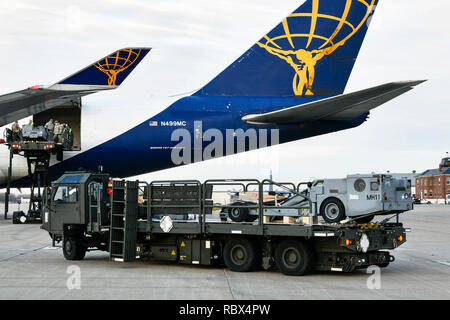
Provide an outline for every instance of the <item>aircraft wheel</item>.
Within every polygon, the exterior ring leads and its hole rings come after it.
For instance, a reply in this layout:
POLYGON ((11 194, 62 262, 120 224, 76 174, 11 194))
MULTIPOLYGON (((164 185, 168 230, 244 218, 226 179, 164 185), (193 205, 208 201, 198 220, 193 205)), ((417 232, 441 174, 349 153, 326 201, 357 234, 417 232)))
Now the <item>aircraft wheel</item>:
POLYGON ((320 212, 324 220, 328 223, 338 223, 342 220, 344 220, 346 216, 345 212, 345 208, 341 201, 339 199, 333 198, 327 198, 322 204, 320 210, 320 212))
MULTIPOLYGON (((242 208, 230 208, 229 211, 229 216, 232 221, 237 222, 245 222, 248 220, 249 216, 249 210, 248 208, 244 208, 240 207, 242 208)), ((244 205, 242 204, 236 204, 239 205, 244 205)))

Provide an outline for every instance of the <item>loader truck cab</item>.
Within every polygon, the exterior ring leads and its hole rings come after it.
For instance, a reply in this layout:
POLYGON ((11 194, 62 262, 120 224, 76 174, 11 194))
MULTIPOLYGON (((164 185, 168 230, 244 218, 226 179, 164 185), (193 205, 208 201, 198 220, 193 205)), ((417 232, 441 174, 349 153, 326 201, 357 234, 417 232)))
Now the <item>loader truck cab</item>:
POLYGON ((105 247, 107 242, 103 241, 102 232, 110 223, 110 200, 111 186, 112 182, 108 174, 103 173, 81 172, 67 172, 57 180, 52 183, 51 187, 46 190, 44 198, 44 210, 43 223, 41 228, 48 231, 54 242, 63 240, 64 252, 65 255, 75 255, 79 258, 85 255, 86 249, 85 248, 90 246, 101 247, 105 247), (79 239, 81 234, 98 234, 94 237, 82 238, 91 240, 91 243, 80 244, 79 239))

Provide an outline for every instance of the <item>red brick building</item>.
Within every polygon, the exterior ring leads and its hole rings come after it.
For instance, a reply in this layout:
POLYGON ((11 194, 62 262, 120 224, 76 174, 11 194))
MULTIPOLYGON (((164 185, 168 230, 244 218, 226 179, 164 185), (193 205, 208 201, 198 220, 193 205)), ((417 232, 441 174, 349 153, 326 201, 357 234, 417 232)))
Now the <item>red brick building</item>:
POLYGON ((439 168, 426 170, 426 171, 416 177, 416 197, 427 200, 435 200, 435 201, 448 199, 450 201, 450 156, 442 159, 439 168))

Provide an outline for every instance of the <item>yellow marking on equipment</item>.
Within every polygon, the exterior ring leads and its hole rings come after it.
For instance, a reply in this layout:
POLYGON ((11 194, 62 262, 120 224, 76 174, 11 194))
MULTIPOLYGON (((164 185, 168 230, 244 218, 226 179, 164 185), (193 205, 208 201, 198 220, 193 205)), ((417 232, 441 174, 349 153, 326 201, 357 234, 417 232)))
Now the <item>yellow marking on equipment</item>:
POLYGON ((176 255, 176 254, 175 250, 172 250, 171 255, 176 255))
POLYGON ((181 247, 185 247, 185 243, 183 241, 181 244, 181 247))

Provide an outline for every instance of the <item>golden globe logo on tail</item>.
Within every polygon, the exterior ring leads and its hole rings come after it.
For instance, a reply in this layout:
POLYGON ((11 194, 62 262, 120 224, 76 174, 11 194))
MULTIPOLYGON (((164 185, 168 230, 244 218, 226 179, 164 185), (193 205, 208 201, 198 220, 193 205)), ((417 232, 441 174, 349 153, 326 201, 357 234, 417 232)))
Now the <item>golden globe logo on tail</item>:
POLYGON ((115 86, 116 82, 117 74, 125 70, 136 62, 139 57, 141 53, 141 49, 136 50, 130 49, 126 49, 118 51, 113 55, 109 56, 93 65, 108 76, 108 86, 115 86))
POLYGON ((316 73, 315 70, 317 62, 327 56, 331 55, 335 50, 344 45, 351 38, 356 34, 368 19, 375 8, 376 0, 341 0, 344 6, 342 16, 339 17, 319 12, 319 4, 320 0, 312 0, 312 13, 294 13, 288 16, 282 23, 284 34, 274 37, 265 36, 266 43, 257 42, 257 44, 271 54, 283 60, 291 66, 295 72, 292 83, 293 91, 296 96, 313 95, 313 85, 316 73), (357 26, 348 21, 349 13, 353 6, 363 6, 367 9, 366 13, 357 26), (305 19, 303 18, 311 19, 309 30, 292 30, 289 23, 296 19, 305 19), (317 34, 317 26, 322 23, 334 23, 338 23, 334 31, 330 34, 326 36, 317 34), (296 38, 307 38, 306 48, 296 48, 293 40, 296 38), (314 48, 311 45, 314 39, 322 40, 323 44, 314 48), (290 48, 283 48, 280 44, 280 40, 287 40, 290 48), (334 42, 337 36, 343 37, 341 41, 334 42), (345 29, 348 34, 343 35, 345 25, 345 29))

